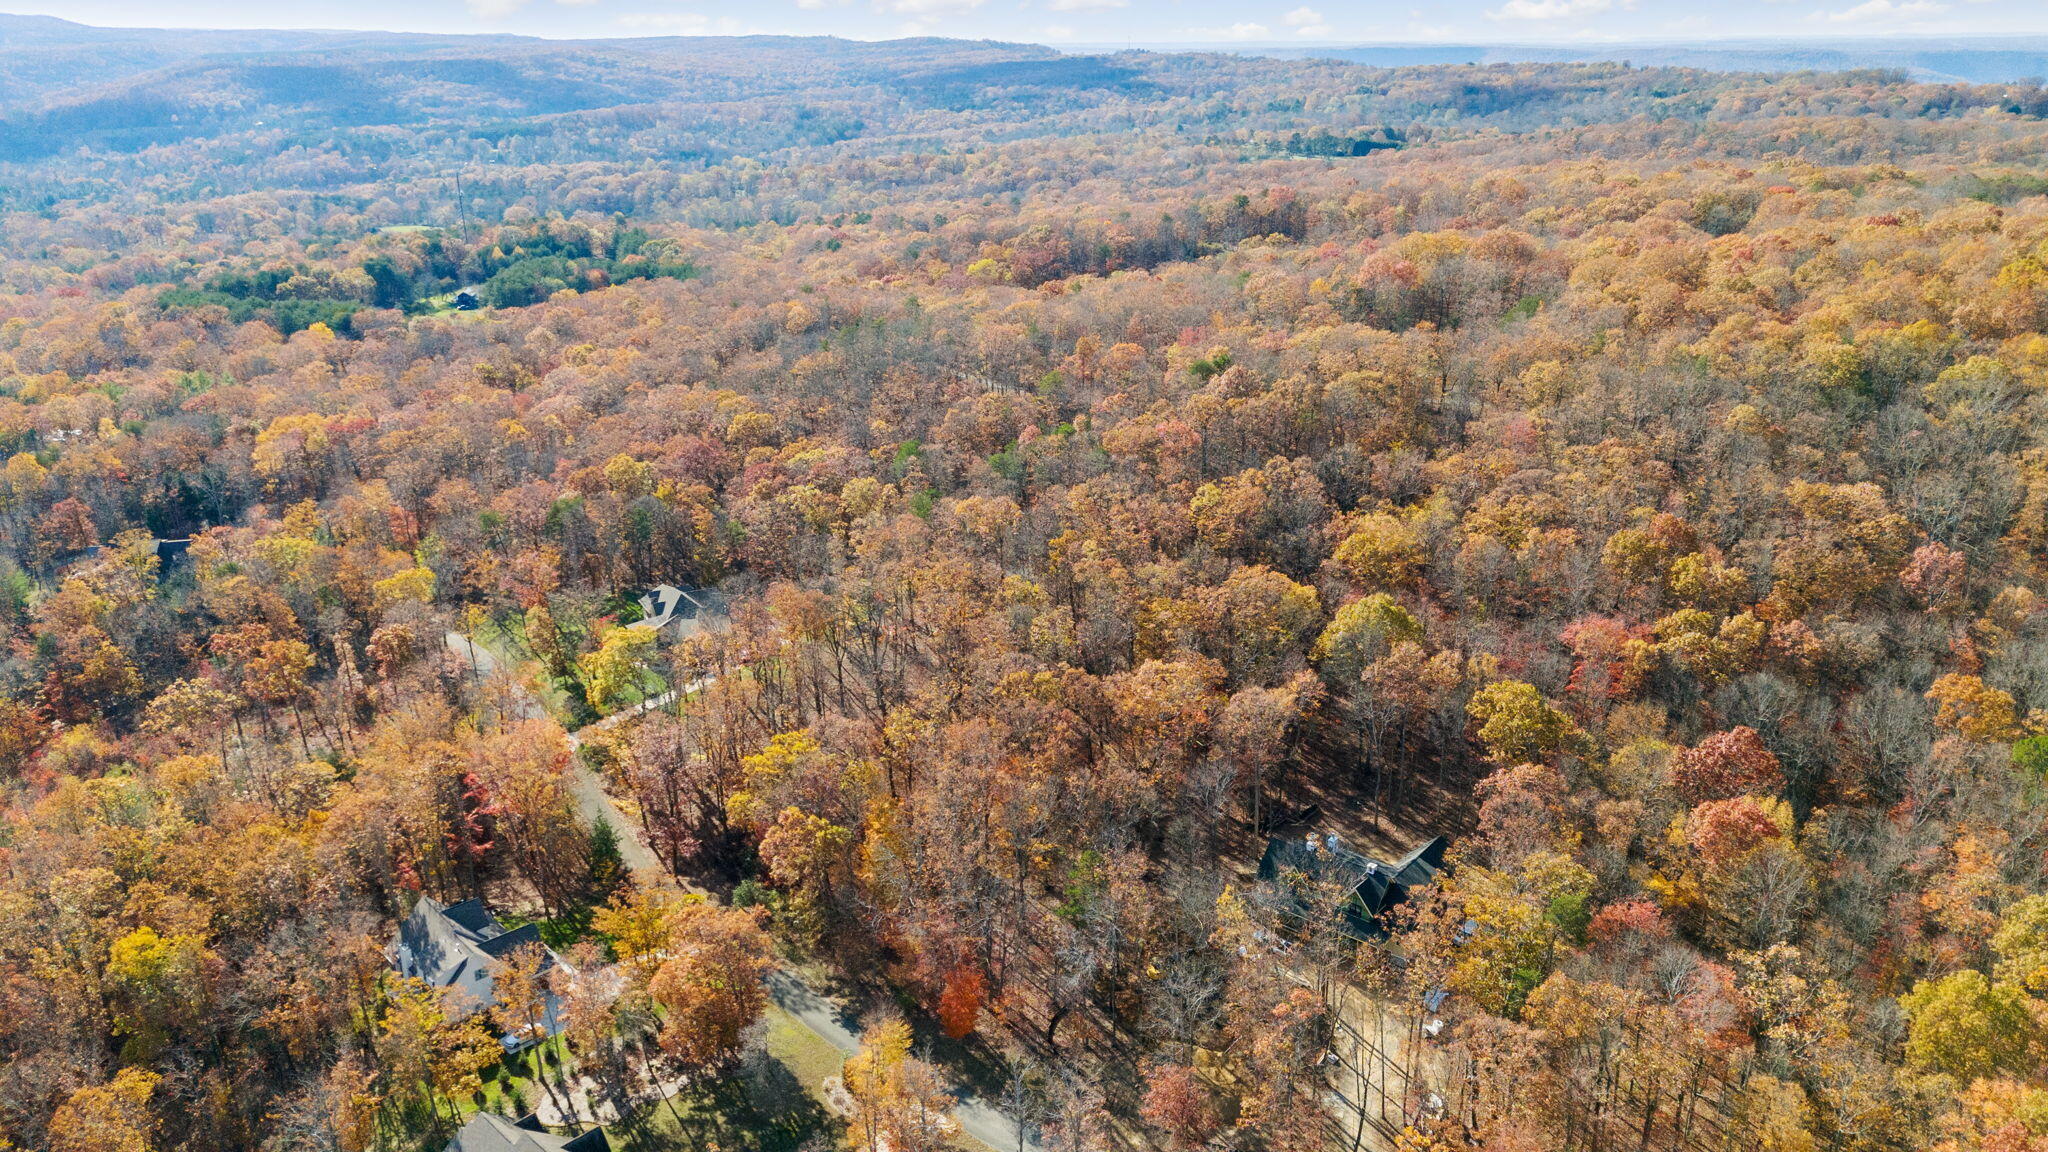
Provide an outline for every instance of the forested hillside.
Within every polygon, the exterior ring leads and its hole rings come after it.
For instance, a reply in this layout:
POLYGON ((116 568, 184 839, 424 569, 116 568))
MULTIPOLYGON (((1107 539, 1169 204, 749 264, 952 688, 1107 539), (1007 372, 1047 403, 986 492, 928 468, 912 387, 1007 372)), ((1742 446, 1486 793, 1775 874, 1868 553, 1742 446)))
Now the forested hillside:
MULTIPOLYGON (((1603 64, 1404 68, 1202 55, 1057 56, 1029 45, 748 40, 293 47, 232 59, 201 50, 9 101, 0 139, 0 1139, 47 1152, 437 1149, 476 1111, 604 1124, 616 1149, 1191 1149, 2036 1151, 2048 1136, 2048 91, 1861 74, 1733 75, 1603 64), (484 1017, 391 970, 385 948, 422 899, 483 904, 542 940, 506 958, 484 1017), (1385 910, 1316 865, 1257 866, 1306 840, 1391 863, 1442 835, 1442 867, 1385 910), (655 629, 639 594, 662 584, 703 592, 703 618, 655 629), (508 1055, 520 1028, 561 1035, 508 1055)), ((0 50, 9 77, 51 47, 0 50)))

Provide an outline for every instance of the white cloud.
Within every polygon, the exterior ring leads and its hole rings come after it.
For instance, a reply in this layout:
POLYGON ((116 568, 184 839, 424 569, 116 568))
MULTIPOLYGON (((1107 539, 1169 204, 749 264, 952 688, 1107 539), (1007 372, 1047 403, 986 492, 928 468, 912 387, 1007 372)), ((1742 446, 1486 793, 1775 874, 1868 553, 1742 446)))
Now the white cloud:
MULTIPOLYGON (((876 10, 915 17, 925 17, 969 11, 980 6, 984 0, 876 0, 876 10)), ((919 32, 904 31, 906 35, 917 35, 926 29, 922 21, 913 21, 919 25, 919 32)))
POLYGON ((684 35, 703 35, 710 31, 711 22, 708 16, 701 13, 630 13, 617 16, 616 24, 629 29, 684 35))
POLYGON ((1860 23, 1893 21, 1914 17, 1935 15, 1947 11, 1948 5, 1937 0, 1866 0, 1864 2, 1843 10, 1815 12, 1811 19, 1834 23, 1860 23))
POLYGON ((1301 6, 1287 13, 1283 18, 1283 23, 1294 30, 1296 35, 1304 38, 1324 37, 1330 35, 1331 30, 1321 13, 1307 6, 1301 6))
POLYGON ((1600 14, 1616 8, 1633 9, 1635 0, 1508 0, 1501 8, 1488 12, 1489 18, 1505 20, 1531 20, 1542 21, 1575 18, 1600 14))
POLYGON ((590 6, 600 2, 600 0, 554 0, 559 5, 579 7, 590 6))
POLYGON ((1103 11, 1127 7, 1128 0, 1050 0, 1048 7, 1051 11, 1064 12, 1080 12, 1103 11))
POLYGON ((728 16, 711 17, 699 12, 624 13, 615 19, 615 24, 626 29, 666 35, 711 35, 732 36, 761 34, 762 29, 736 17, 728 16))
POLYGON ((465 0, 468 10, 476 17, 487 19, 495 19, 509 16, 526 6, 527 0, 465 0))
POLYGON ((1064 41, 1073 40, 1076 35, 1074 28, 1064 25, 1055 24, 1046 26, 1043 33, 1044 38, 1048 41, 1064 41))
POLYGON ((1272 33, 1266 26, 1255 22, 1239 22, 1224 28, 1211 27, 1185 29, 1182 35, 1196 41, 1245 41, 1269 39, 1272 33))

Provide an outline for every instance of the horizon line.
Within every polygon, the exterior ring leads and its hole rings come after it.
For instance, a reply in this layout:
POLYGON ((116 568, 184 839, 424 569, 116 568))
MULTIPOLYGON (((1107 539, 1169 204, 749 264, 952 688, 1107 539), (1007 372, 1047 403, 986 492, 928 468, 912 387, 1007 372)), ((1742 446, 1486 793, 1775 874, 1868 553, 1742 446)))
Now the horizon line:
POLYGON ((793 32, 604 32, 587 35, 543 34, 486 30, 437 32, 389 28, 259 24, 239 25, 128 25, 94 24, 49 14, 0 11, 0 18, 46 21, 105 32, 227 33, 292 32, 319 35, 379 35, 399 37, 503 39, 545 42, 606 42, 783 38, 879 44, 909 41, 944 41, 1030 45, 1061 51, 1221 51, 1276 50, 1298 51, 1385 48, 1499 49, 1518 48, 1612 50, 1632 48, 1715 48, 1741 45, 1892 46, 1915 44, 1970 44, 2007 45, 2022 52, 2028 47, 2015 41, 2042 41, 2036 47, 2048 51, 2048 29, 2011 33, 1942 34, 1918 32, 1736 34, 1723 36, 1599 38, 1583 34, 1557 37, 1300 40, 1053 40, 961 35, 863 36, 793 32))

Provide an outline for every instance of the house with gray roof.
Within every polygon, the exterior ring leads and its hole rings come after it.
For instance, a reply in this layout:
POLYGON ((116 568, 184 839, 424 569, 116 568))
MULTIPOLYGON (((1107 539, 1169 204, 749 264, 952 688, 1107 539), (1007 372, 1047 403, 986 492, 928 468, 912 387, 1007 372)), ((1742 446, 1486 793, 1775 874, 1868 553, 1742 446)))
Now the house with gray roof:
MULTIPOLYGON (((448 1002, 462 1016, 489 1009, 497 1003, 494 974, 504 958, 523 946, 538 945, 547 952, 543 971, 567 965, 542 943, 537 926, 530 924, 507 931, 477 898, 446 905, 424 895, 400 924, 396 938, 386 950, 387 959, 401 975, 423 981, 430 986, 450 990, 448 1002)), ((549 1036, 561 1030, 556 997, 548 993, 544 1025, 549 1036)), ((509 1034, 502 1038, 508 1049, 516 1049, 538 1041, 540 1036, 509 1034)))
POLYGON ((610 1145, 602 1130, 594 1127, 575 1137, 568 1137, 548 1132, 532 1114, 515 1121, 486 1112, 479 1112, 469 1119, 446 1147, 445 1152, 610 1152, 610 1145))
POLYGON ((673 629, 677 636, 687 638, 702 630, 722 625, 727 615, 727 599, 722 593, 702 587, 684 589, 668 584, 660 584, 638 597, 643 623, 659 631, 673 629))
POLYGON ((1269 840, 1256 874, 1263 883, 1262 901, 1292 923, 1303 924, 1317 902, 1309 890, 1311 886, 1331 886, 1343 895, 1337 909, 1340 930, 1357 941, 1378 941, 1388 936, 1382 915, 1407 900, 1412 891, 1430 884, 1442 869, 1449 840, 1440 836, 1429 839, 1398 860, 1387 863, 1344 847, 1335 832, 1323 835, 1311 832, 1301 836, 1275 836, 1269 840))

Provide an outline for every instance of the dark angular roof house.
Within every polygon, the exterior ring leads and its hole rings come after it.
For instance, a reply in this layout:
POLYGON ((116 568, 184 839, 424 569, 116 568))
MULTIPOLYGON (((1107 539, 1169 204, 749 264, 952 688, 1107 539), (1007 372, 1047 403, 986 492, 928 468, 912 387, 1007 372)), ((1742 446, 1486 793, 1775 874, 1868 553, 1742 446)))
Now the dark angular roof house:
POLYGON ((1397 861, 1389 864, 1342 847, 1335 833, 1320 835, 1312 832, 1302 836, 1272 837, 1258 866, 1258 878, 1266 884, 1265 902, 1296 923, 1304 922, 1311 911, 1308 895, 1289 882, 1293 877, 1331 884, 1348 893, 1340 912, 1344 932, 1361 942, 1384 939, 1387 933, 1380 916, 1405 901, 1412 890, 1429 885, 1441 870, 1449 839, 1439 836, 1428 840, 1397 861))
POLYGON ((189 537, 174 539, 157 538, 152 543, 152 549, 159 562, 159 572, 166 572, 186 556, 193 539, 189 537))
POLYGON ((682 589, 667 583, 651 589, 637 599, 643 614, 642 622, 658 630, 677 624, 680 635, 689 636, 727 614, 726 598, 723 594, 707 588, 682 589))
POLYGON ((493 1114, 479 1112, 469 1119, 446 1147, 445 1152, 610 1152, 610 1145, 602 1130, 594 1127, 573 1138, 548 1132, 532 1114, 515 1121, 493 1114))
MULTIPOLYGON (((400 924, 396 938, 386 951, 387 959, 401 975, 421 980, 431 986, 452 989, 451 1003, 466 1015, 495 1005, 494 969, 502 958, 526 944, 545 947, 534 924, 507 931, 476 898, 446 906, 424 895, 400 924)), ((545 1025, 550 1036, 561 1029, 554 996, 549 995, 545 1025)), ((508 1048, 517 1048, 538 1038, 503 1037, 508 1048)), ((561 958, 548 949, 546 967, 564 966, 561 958)))

